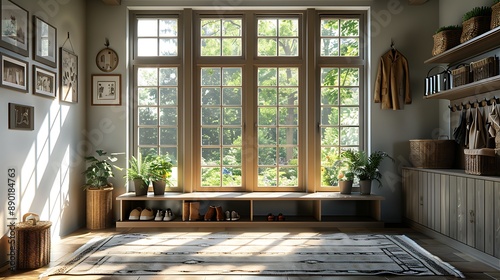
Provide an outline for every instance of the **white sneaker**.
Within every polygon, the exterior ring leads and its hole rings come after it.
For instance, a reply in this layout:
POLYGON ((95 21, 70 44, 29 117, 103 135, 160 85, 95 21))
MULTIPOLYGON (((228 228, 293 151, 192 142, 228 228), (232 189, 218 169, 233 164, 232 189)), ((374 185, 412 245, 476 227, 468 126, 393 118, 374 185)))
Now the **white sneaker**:
POLYGON ((232 211, 231 214, 231 221, 236 221, 240 219, 240 218, 239 214, 235 211, 232 211))
POLYGON ((163 212, 162 210, 158 210, 156 216, 154 220, 157 221, 162 221, 164 217, 163 216, 163 212))
POLYGON ((168 209, 167 208, 165 212, 165 216, 163 220, 164 221, 171 221, 175 219, 175 214, 172 212, 170 208, 169 208, 168 209))

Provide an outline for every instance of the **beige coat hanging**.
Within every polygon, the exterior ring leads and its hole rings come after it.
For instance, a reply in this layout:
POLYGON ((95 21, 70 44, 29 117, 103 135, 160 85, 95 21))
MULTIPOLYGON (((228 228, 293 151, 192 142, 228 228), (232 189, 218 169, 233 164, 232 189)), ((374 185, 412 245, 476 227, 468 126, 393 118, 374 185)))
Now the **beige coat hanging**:
POLYGON ((479 109, 480 108, 474 108, 475 112, 473 112, 473 118, 471 126, 469 132, 469 143, 468 148, 471 149, 478 149, 485 148, 487 143, 486 139, 486 131, 483 118, 479 109))

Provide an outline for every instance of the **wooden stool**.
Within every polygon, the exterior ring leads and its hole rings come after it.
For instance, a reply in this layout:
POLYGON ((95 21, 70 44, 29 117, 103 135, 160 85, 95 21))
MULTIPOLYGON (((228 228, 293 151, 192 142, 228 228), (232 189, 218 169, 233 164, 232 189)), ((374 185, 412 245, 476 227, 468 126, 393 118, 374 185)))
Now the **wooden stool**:
POLYGON ((50 255, 51 243, 50 228, 52 223, 49 221, 38 221, 38 215, 32 213, 28 213, 23 216, 23 222, 16 223, 16 243, 17 269, 33 269, 42 267, 46 265, 50 262, 50 255), (33 218, 33 220, 26 221, 26 218, 33 218))

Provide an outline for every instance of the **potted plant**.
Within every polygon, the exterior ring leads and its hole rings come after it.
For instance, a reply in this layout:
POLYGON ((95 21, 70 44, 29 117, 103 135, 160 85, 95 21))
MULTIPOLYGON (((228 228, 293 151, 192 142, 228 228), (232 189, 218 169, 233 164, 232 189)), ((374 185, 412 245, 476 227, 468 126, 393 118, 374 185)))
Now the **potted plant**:
POLYGON ((352 190, 353 183, 355 178, 355 172, 354 174, 355 169, 354 165, 355 163, 351 154, 354 151, 350 150, 346 150, 348 151, 343 151, 340 155, 339 160, 334 164, 337 168, 338 172, 338 183, 340 190, 340 194, 351 194, 352 190))
POLYGON ((154 193, 156 195, 163 195, 165 191, 165 186, 171 186, 170 178, 171 176, 173 163, 168 155, 158 155, 153 157, 149 165, 149 172, 150 178, 152 182, 154 193))
POLYGON ((387 153, 381 151, 377 151, 373 152, 369 155, 364 151, 360 151, 348 150, 343 152, 343 156, 348 159, 351 163, 351 169, 355 175, 359 180, 360 194, 370 194, 372 181, 375 180, 379 183, 379 187, 383 186, 382 185, 381 180, 382 175, 378 169, 381 163, 385 158, 389 158, 393 160, 387 153))
POLYGON ((90 229, 102 229, 111 225, 113 212, 112 214, 113 196, 112 198, 113 185, 109 182, 109 178, 114 177, 113 168, 120 170, 122 169, 111 163, 117 161, 116 157, 108 156, 106 152, 102 150, 96 150, 97 155, 93 155, 85 157, 87 164, 87 168, 83 173, 85 176, 86 181, 84 188, 86 191, 86 226, 90 229))
POLYGON ((127 172, 124 177, 129 183, 129 186, 133 184, 136 196, 142 196, 147 194, 149 186, 150 178, 149 170, 151 162, 151 155, 143 156, 140 153, 137 158, 132 155, 129 161, 129 167, 127 168, 127 172))
POLYGON ((488 6, 481 7, 476 7, 464 14, 462 18, 462 32, 460 42, 463 43, 486 32, 490 30, 492 10, 492 8, 488 6))

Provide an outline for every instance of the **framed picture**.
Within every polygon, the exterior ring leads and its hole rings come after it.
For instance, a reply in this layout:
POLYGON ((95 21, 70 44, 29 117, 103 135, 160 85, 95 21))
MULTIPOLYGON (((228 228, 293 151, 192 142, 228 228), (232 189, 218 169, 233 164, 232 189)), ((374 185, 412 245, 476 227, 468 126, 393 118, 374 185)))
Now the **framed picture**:
POLYGON ((1 85, 8 88, 24 92, 28 92, 28 63, 3 54, 1 57, 1 85))
POLYGON ((57 32, 56 28, 52 26, 36 16, 33 16, 34 28, 34 60, 43 63, 51 67, 56 67, 57 53, 57 40, 56 36, 57 32))
POLYGON ((55 98, 56 96, 56 84, 57 82, 56 77, 56 73, 46 69, 33 65, 33 94, 45 96, 55 98))
POLYGON ((76 103, 78 102, 78 59, 77 55, 70 51, 60 47, 59 55, 60 53, 60 100, 65 102, 76 103))
POLYGON ((19 6, 8 0, 1 0, 1 19, 0 23, 1 35, 0 46, 25 56, 29 56, 28 41, 28 27, 29 15, 27 11, 19 6))
POLYGON ((92 75, 92 100, 91 105, 121 105, 121 75, 112 74, 92 75))
POLYGON ((9 103, 8 113, 9 115, 8 119, 9 121, 9 129, 28 130, 34 130, 34 107, 17 104, 13 103, 9 103))

